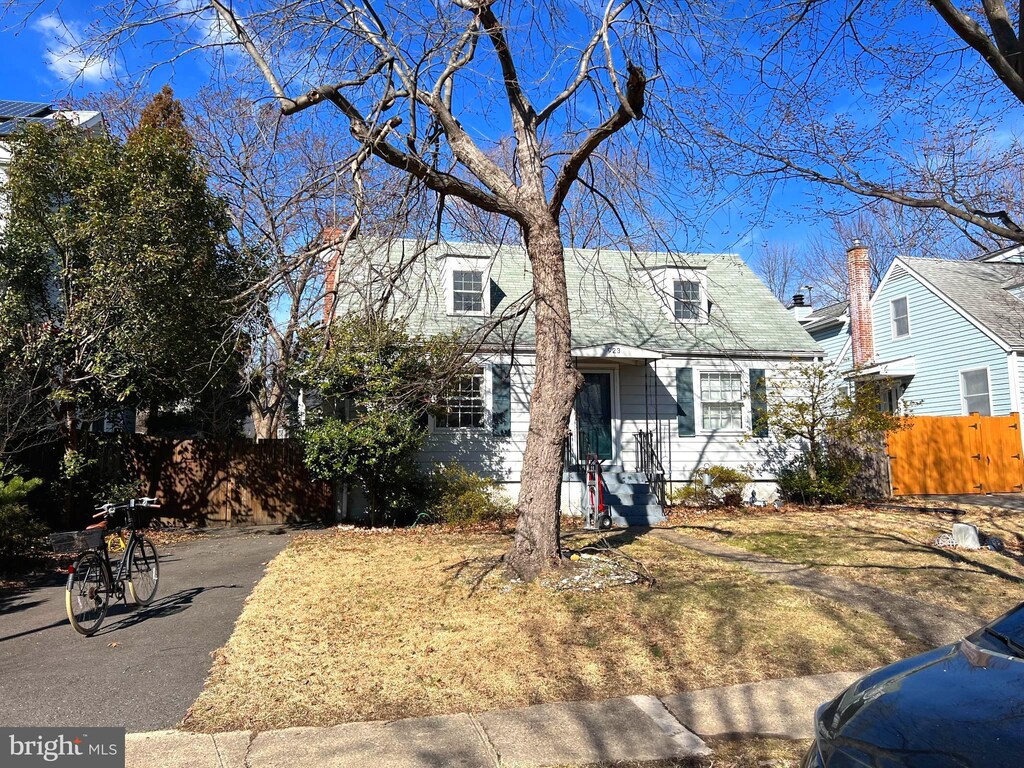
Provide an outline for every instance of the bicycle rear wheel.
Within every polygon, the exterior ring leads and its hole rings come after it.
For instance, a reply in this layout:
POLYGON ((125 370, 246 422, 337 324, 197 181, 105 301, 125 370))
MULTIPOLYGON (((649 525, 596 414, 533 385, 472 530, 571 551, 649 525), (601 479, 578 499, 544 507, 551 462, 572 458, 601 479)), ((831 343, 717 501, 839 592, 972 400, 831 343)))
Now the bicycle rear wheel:
POLYGON ((69 620, 76 632, 86 636, 91 635, 98 630, 107 613, 110 591, 110 578, 104 563, 96 552, 86 552, 78 558, 69 574, 66 589, 66 609, 69 620))
POLYGON ((140 605, 147 605, 152 602, 157 590, 159 574, 159 561, 154 545, 147 539, 140 536, 136 541, 128 554, 128 590, 133 601, 140 605))

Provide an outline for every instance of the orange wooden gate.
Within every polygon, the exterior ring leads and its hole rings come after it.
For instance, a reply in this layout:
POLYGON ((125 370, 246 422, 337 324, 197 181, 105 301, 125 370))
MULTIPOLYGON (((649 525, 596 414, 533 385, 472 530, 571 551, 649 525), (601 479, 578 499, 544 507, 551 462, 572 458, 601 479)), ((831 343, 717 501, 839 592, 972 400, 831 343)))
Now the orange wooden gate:
POLYGON ((908 428, 888 435, 888 447, 892 493, 897 496, 939 494, 962 494, 1024 491, 1024 465, 1019 414, 1013 413, 1007 416, 924 416, 908 417, 908 428))

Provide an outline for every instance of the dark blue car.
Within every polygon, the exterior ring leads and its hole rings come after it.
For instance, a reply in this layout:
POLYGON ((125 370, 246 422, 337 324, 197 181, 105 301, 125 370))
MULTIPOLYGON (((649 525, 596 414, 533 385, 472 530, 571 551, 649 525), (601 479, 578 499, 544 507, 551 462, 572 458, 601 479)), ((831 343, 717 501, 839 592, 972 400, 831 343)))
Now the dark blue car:
POLYGON ((803 768, 1024 768, 1024 603, 961 641, 888 666, 867 675, 830 702, 820 706, 815 715, 816 737, 802 764, 803 768))

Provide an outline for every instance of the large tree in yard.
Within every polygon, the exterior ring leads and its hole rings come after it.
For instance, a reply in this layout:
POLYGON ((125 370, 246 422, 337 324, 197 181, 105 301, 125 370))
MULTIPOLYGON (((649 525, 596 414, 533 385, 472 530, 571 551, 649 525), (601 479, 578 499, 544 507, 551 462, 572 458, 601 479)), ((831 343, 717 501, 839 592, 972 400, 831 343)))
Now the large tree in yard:
MULTIPOLYGON (((357 178, 370 160, 386 163, 438 197, 511 221, 527 250, 532 270, 536 365, 515 537, 507 562, 527 579, 560 562, 559 501, 564 443, 573 402, 581 380, 571 355, 571 326, 564 260, 563 214, 571 194, 607 195, 588 181, 591 170, 617 142, 638 147, 640 164, 659 152, 668 177, 687 157, 691 136, 676 105, 693 94, 701 80, 690 75, 704 43, 701 36, 712 21, 692 5, 616 0, 601 6, 585 3, 519 4, 489 0, 384 1, 261 0, 236 5, 214 0, 193 5, 174 2, 116 4, 92 31, 91 41, 110 50, 152 24, 163 24, 179 47, 239 47, 252 65, 237 77, 260 78, 286 118, 313 109, 333 109, 353 139, 352 160, 341 169, 357 178)), ((358 232, 358 212, 340 246, 358 232)))

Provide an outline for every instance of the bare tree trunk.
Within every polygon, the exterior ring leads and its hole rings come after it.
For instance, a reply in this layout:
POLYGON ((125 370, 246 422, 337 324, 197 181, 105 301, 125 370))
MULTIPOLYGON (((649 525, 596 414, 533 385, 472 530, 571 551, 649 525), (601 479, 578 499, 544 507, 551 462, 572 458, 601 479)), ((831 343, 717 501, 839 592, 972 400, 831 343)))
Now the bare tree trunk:
POLYGON ((277 426, 276 411, 265 412, 262 404, 253 401, 250 405, 250 415, 252 419, 255 439, 260 440, 268 440, 277 437, 277 426))
POLYGON ((559 507, 564 457, 564 445, 574 400, 582 379, 574 365, 571 352, 571 327, 564 262, 564 250, 557 223, 548 216, 525 229, 527 251, 532 265, 536 320, 535 326, 536 368, 530 406, 530 423, 522 469, 517 521, 514 540, 508 559, 509 567, 524 580, 533 580, 542 570, 559 566, 559 507))

